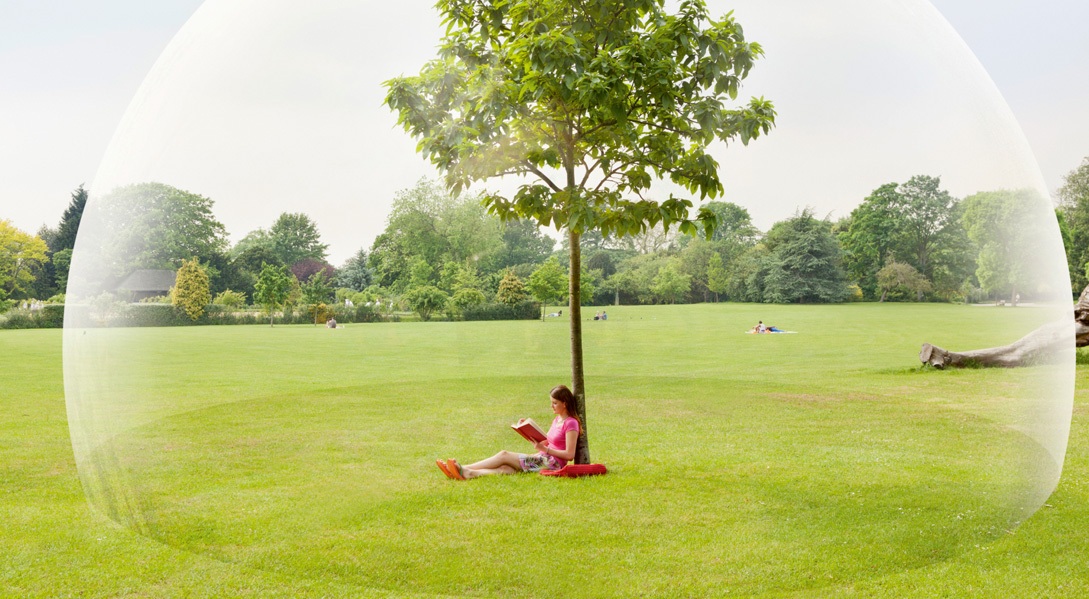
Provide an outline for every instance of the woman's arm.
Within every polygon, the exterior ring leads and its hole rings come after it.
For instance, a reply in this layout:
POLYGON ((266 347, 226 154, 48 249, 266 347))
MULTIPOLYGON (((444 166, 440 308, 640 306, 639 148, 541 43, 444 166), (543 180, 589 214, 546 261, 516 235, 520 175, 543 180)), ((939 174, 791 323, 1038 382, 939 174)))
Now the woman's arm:
POLYGON ((570 461, 574 459, 575 451, 577 440, 579 434, 577 430, 568 430, 565 434, 565 450, 560 450, 549 445, 547 441, 542 441, 536 444, 537 449, 544 453, 566 461, 570 461))

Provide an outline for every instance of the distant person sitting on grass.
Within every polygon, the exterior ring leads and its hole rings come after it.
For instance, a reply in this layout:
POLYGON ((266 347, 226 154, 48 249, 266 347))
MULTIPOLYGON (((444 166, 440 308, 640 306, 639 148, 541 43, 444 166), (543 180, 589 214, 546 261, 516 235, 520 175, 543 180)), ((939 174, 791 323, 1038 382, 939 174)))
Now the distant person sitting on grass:
POLYGON ((462 467, 455 459, 435 461, 447 477, 459 480, 464 480, 486 475, 503 474, 511 474, 521 472, 538 472, 542 470, 559 470, 574 458, 576 444, 580 431, 580 422, 576 414, 576 398, 567 386, 559 385, 551 389, 550 396, 552 410, 556 415, 547 433, 547 439, 534 444, 538 452, 534 454, 517 453, 504 450, 489 458, 462 467))
POLYGON ((329 328, 333 329, 337 328, 337 323, 335 319, 331 317, 327 322, 326 325, 329 328))

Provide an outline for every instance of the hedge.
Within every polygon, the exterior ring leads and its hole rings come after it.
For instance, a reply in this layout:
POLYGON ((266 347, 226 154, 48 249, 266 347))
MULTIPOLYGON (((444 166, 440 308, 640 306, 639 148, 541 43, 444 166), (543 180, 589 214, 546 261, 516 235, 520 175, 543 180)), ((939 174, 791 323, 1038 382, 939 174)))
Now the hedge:
MULTIPOLYGON (((267 324, 269 319, 267 314, 255 308, 244 311, 235 310, 216 304, 207 306, 203 315, 194 321, 170 304, 137 303, 133 304, 118 303, 116 307, 118 312, 110 317, 108 327, 150 327, 206 325, 267 324)), ((37 311, 17 309, 0 315, 0 329, 62 328, 66 306, 59 304, 50 304, 37 311)), ((368 323, 381 321, 383 317, 372 307, 362 305, 353 307, 333 306, 334 316, 339 323, 368 323)), ((275 319, 275 324, 314 324, 310 310, 297 309, 275 319)), ((90 316, 91 308, 86 305, 74 305, 67 307, 75 320, 102 325, 90 316)))
POLYGON ((536 320, 540 318, 541 303, 531 301, 524 301, 513 305, 500 303, 483 304, 464 308, 462 312, 464 320, 469 321, 498 320, 536 320))

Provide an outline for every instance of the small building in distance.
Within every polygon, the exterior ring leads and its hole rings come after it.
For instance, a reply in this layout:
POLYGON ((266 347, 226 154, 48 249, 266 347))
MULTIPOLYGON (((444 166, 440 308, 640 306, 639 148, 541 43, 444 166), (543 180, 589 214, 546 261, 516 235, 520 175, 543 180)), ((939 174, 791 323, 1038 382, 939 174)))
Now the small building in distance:
POLYGON ((117 287, 118 296, 126 297, 132 302, 138 302, 147 298, 163 296, 167 295, 175 284, 177 273, 171 270, 140 269, 133 272, 124 279, 117 287))

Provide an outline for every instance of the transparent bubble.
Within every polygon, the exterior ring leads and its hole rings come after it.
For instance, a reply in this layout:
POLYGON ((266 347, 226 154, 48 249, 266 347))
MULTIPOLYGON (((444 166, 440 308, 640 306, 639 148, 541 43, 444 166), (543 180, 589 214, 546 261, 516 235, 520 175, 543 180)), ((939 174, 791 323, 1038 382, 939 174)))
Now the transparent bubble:
POLYGON ((435 457, 481 458, 516 441, 502 429, 515 417, 544 413, 543 392, 569 376, 566 327, 522 322, 501 330, 489 323, 378 323, 331 332, 318 326, 132 327, 131 274, 183 246, 184 220, 147 235, 141 218, 172 187, 207 197, 234 242, 285 212, 305 212, 316 221, 336 265, 381 234, 394 194, 433 174, 383 103, 385 79, 415 72, 433 56, 442 30, 430 2, 362 3, 210 2, 205 3, 166 50, 125 114, 96 179, 72 260, 64 338, 64 366, 70 428, 80 477, 91 504, 117 522, 168 544, 253 567, 348 585, 443 593, 525 591, 495 556, 525 556, 525 534, 559 521, 578 521, 578 541, 558 540, 572 558, 569 573, 551 577, 540 589, 593 577, 639 594, 662 592, 693 559, 675 539, 697 545, 703 576, 689 589, 727 580, 745 593, 784 592, 836 580, 862 580, 940 561, 1000 535, 1034 513, 1058 483, 1066 447, 1073 391, 1072 315, 1065 259, 1049 195, 1015 120, 971 51, 925 0, 804 3, 710 2, 712 15, 730 9, 766 52, 741 91, 775 101, 777 129, 749 145, 717 148, 728 200, 747 208, 761 231, 807 207, 819 217, 842 218, 880 185, 933 175, 955 198, 1006 190, 1018 225, 991 243, 991 270, 1017 269, 1025 282, 1016 308, 899 304, 804 307, 740 304, 706 305, 700 321, 678 330, 660 330, 654 306, 610 308, 609 332, 588 331, 586 341, 591 448, 612 473, 571 485, 520 478, 452 486, 433 467, 435 457), (956 352, 1004 346, 1051 322, 1059 342, 1039 352, 1030 368, 920 371, 916 354, 926 341, 956 352), (757 339, 740 334, 757 319, 784 318, 809 328, 796 335, 757 339), (580 520, 586 487, 604 507, 580 520))

